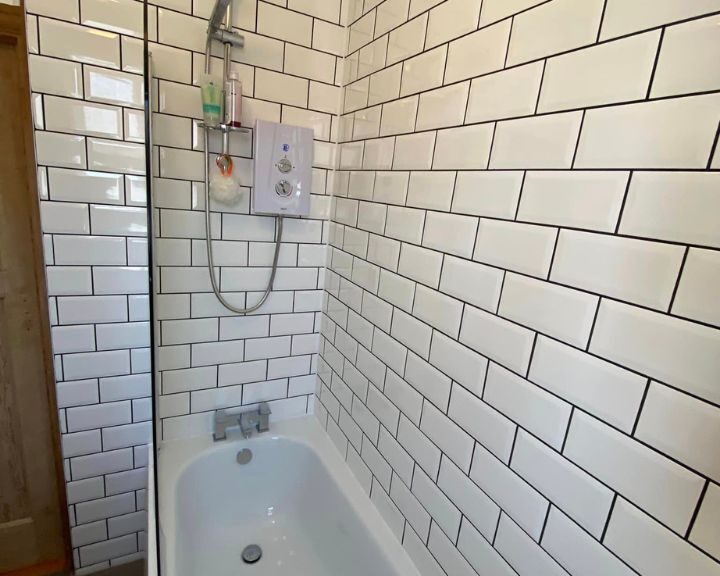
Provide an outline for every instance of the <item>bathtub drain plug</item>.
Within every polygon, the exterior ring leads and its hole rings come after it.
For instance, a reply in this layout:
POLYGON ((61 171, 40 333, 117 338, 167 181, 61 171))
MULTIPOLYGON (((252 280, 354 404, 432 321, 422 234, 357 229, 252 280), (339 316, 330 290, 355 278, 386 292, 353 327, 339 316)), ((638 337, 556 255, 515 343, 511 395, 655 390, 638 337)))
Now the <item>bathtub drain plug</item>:
POLYGON ((246 546, 243 550, 242 555, 243 562, 250 564, 253 564, 260 560, 262 556, 262 549, 257 545, 254 544, 246 546))

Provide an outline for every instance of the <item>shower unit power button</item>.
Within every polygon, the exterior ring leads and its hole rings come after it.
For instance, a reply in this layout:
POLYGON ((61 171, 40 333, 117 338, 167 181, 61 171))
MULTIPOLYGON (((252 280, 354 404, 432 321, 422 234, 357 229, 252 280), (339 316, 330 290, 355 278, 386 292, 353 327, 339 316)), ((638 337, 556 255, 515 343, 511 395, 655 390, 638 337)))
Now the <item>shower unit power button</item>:
POLYGON ((310 215, 310 193, 312 186, 312 168, 314 141, 314 133, 312 129, 258 120, 254 131, 255 143, 254 176, 252 198, 252 213, 282 215, 310 215))

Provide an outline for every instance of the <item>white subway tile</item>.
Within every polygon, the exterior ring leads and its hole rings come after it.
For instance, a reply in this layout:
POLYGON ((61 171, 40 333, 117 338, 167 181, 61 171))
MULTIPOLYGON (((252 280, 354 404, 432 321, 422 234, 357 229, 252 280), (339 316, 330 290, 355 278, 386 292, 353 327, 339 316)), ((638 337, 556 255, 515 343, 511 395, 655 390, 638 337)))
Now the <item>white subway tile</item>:
POLYGON ((37 92, 75 98, 83 98, 82 68, 80 64, 68 61, 36 55, 30 55, 29 60, 30 85, 33 92, 37 92))
POLYGON ((126 322, 128 318, 127 300, 125 296, 90 296, 84 297, 58 298, 58 309, 59 319, 62 324, 78 324, 112 322, 126 322))
POLYGON ((628 172, 615 171, 611 172, 575 171, 531 171, 526 174, 518 215, 518 219, 532 222, 570 227, 614 232, 617 223, 629 176, 628 172))
POLYGON ((482 537, 474 528, 470 523, 464 520, 462 524, 458 542, 458 548, 464 556, 471 564, 477 573, 486 573, 498 576, 515 576, 515 572, 491 545, 490 540, 482 537))
POLYGON ((312 18, 296 12, 284 9, 266 3, 262 3, 258 5, 257 16, 257 32, 266 36, 270 36, 297 44, 308 46, 311 44, 313 22, 312 18))
POLYGON ((442 46, 428 51, 407 60, 403 64, 402 80, 400 88, 400 96, 406 96, 441 86, 443 82, 443 76, 446 66, 447 46, 442 46))
POLYGON ((613 492, 596 480, 575 466, 569 461, 521 429, 517 438, 512 460, 512 468, 561 509, 597 538, 601 537, 607 519, 609 515, 613 498, 613 492))
POLYGON ((440 286, 440 290, 470 304, 489 311, 495 311, 498 304, 503 277, 503 271, 482 264, 470 262, 462 259, 446 256, 443 265, 440 286))
POLYGON ((447 459, 443 459, 438 479, 438 485, 460 510, 477 528, 487 539, 492 540, 500 513, 499 507, 458 468, 447 459))
POLYGON ((483 172, 458 172, 452 204, 452 211, 454 212, 509 219, 513 219, 516 212, 523 180, 523 171, 488 171, 483 172))
POLYGON ((496 21, 501 20, 530 8, 538 4, 543 3, 543 0, 485 0, 482 7, 480 19, 480 25, 483 26, 496 21))
POLYGON ((85 168, 87 165, 87 155, 84 137, 41 131, 35 133, 36 159, 39 165, 56 166, 74 168, 85 168))
POLYGON ((95 294, 99 295, 106 294, 146 294, 148 291, 148 269, 145 267, 95 267, 93 270, 93 286, 95 294))
POLYGON ((550 276, 551 280, 589 290, 597 293, 663 310, 669 306, 685 250, 679 246, 613 236, 563 230, 559 237, 552 271, 550 276))
POLYGON ((604 19, 600 39, 603 40, 637 31, 651 28, 675 21, 690 18, 712 12, 720 9, 720 2, 716 0, 700 0, 692 3, 678 2, 674 0, 609 0, 604 19))
POLYGON ((542 542, 543 548, 560 564, 571 574, 588 574, 610 576, 633 576, 634 572, 613 555, 597 541, 555 507, 551 507, 542 542))
MULTIPOLYGON (((415 425, 419 425, 423 402, 423 397, 411 386, 390 370, 385 379, 385 384, 384 393, 415 425)), ((402 443, 399 432, 398 434, 398 441, 402 443)))
POLYGON ((517 15, 513 20, 513 28, 508 53, 507 64, 512 65, 559 53, 593 43, 598 33, 604 6, 603 0, 590 0, 578 3, 573 0, 560 0, 545 4, 517 15))
POLYGON ((432 165, 433 169, 443 170, 448 169, 487 169, 493 138, 493 124, 481 124, 471 126, 441 130, 437 134, 437 141, 432 165))
POLYGON ((474 259, 489 264, 540 277, 546 277, 549 271, 557 232, 554 228, 484 219, 481 219, 475 249, 474 259))
POLYGON ((651 383, 635 433, 636 438, 656 448, 666 454, 717 481, 720 479, 720 456, 715 448, 720 440, 720 412, 716 407, 659 384, 651 383))
POLYGON ((96 326, 96 337, 98 350, 103 350, 127 348, 146 348, 150 346, 150 328, 148 322, 129 322, 120 324, 104 324, 96 326))
POLYGON ((538 108, 538 112, 549 112, 644 99, 649 85, 661 32, 658 30, 616 41, 602 44, 549 59, 546 65, 538 108))
POLYGON ((88 211, 87 204, 68 204, 60 202, 50 202, 44 201, 40 203, 40 218, 42 222, 43 232, 48 233, 71 234, 90 234, 90 226, 88 220, 88 211))
POLYGON ((185 344, 199 342, 216 341, 218 338, 218 322, 217 318, 210 318, 206 319, 180 320, 162 321, 162 345, 185 344))
POLYGON ((540 336, 537 341, 529 374, 529 379, 575 405, 629 434, 632 430, 636 419, 647 382, 646 378, 628 371, 571 347, 545 337, 540 336))
POLYGON ((473 79, 470 94, 465 122, 483 122, 529 115, 534 113, 538 98, 543 72, 543 65, 541 61, 473 79))
POLYGON ((704 483, 703 479, 651 449, 603 424, 592 417, 575 411, 564 451, 564 455, 607 485, 633 501, 680 534, 685 534, 704 483))
POLYGON ((126 264, 125 238, 115 238, 96 236, 86 236, 58 235, 54 238, 55 263, 59 265, 109 265, 126 264))
POLYGON ((418 318, 429 324, 436 329, 453 337, 457 338, 461 322, 463 304, 455 299, 446 296, 440 293, 421 286, 417 286, 413 310, 413 315, 418 318))
MULTIPOLYGON (((94 429, 106 426, 113 426, 121 424, 127 424, 131 422, 131 411, 129 402, 117 402, 115 403, 110 403, 76 407, 67 409, 68 423, 68 430, 71 432, 94 429)), ((91 476, 96 474, 87 474, 91 476)))
POLYGON ((720 40, 717 34, 717 27, 720 23, 720 17, 716 16, 676 25, 666 29, 650 96, 656 97, 716 90, 720 87, 720 74, 711 55, 720 51, 720 40))
POLYGON ((454 172, 411 172, 407 197, 407 205, 415 207, 436 210, 449 211, 453 194, 453 190, 456 176, 454 172))
POLYGON ((479 396, 482 392, 487 364, 487 360, 483 357, 442 334, 436 332, 433 337, 430 355, 430 362, 436 367, 440 369, 471 391, 479 396))
POLYGON ((536 540, 540 537, 548 506, 547 500, 521 478, 479 444, 475 448, 470 478, 486 493, 508 514, 514 519, 536 540))
MULTIPOLYGON (((389 101, 395 99, 399 96, 402 70, 402 66, 399 64, 383 70, 374 74, 370 77, 369 84, 368 105, 373 105, 389 101)), ((390 58, 389 54, 392 44, 390 44, 388 50, 388 62, 390 58)))
POLYGON ((720 95, 707 95, 663 100, 588 110, 585 114, 582 133, 579 141, 575 166, 579 168, 647 168, 651 169, 684 168, 706 168, 715 133, 713 125, 720 116, 720 95), (649 147, 646 142, 653 142, 649 147))
POLYGON ((458 532, 456 531, 451 535, 452 540, 445 536, 439 529, 436 523, 431 528, 429 543, 429 548, 446 572, 452 574, 460 576, 473 576, 475 572, 469 563, 454 545, 458 532))
POLYGON ((503 462, 508 463, 510 458, 517 426, 510 420, 474 395, 455 385, 450 404, 448 415, 458 424, 466 430, 479 442, 503 462))
POLYGON ((409 524, 420 534, 421 538, 426 539, 429 533, 431 518, 429 514, 405 485, 401 482, 393 482, 390 491, 390 496, 404 516, 409 524))
POLYGON ((67 355, 63 357, 63 370, 65 379, 70 380, 75 380, 107 376, 114 376, 130 373, 129 351, 125 350, 117 351, 92 352, 67 355))
POLYGON ((492 154, 490 161, 490 168, 497 169, 534 168, 548 168, 559 169, 570 168, 572 164, 583 116, 583 112, 568 112, 499 122, 495 131, 492 154))
POLYGON ((716 296, 714 288, 720 285, 720 252, 690 248, 672 308, 672 314, 701 321, 720 326, 720 301, 716 296))
POLYGON ((447 83, 486 74, 503 68, 505 61, 511 27, 511 20, 506 20, 472 33, 450 43, 448 50, 447 67, 444 81, 447 83))
MULTIPOLYGON (((79 22, 79 4, 73 0, 28 0, 26 3, 26 10, 31 13, 74 22, 79 22)), ((15 2, 8 2, 12 5, 15 2)))
POLYGON ((621 233, 658 239, 720 247, 720 231, 715 216, 720 210, 720 198, 716 192, 720 184, 720 174, 709 172, 635 172, 632 178, 619 230, 621 233))
POLYGON ((136 511, 136 502, 134 493, 126 493, 81 503, 75 506, 76 516, 77 522, 81 524, 134 512, 136 511))
POLYGON ((420 430, 413 425, 405 418, 401 418, 398 430, 397 440, 401 445, 412 457, 419 466, 432 478, 437 477, 441 456, 441 452, 420 430))
POLYGON ((87 295, 92 294, 93 290, 91 274, 91 269, 87 267, 55 266, 47 266, 46 272, 48 295, 52 296, 69 295, 87 295))
POLYGON ((57 398, 58 408, 63 408, 91 404, 95 404, 99 402, 98 389, 98 382, 95 379, 83 380, 67 382, 57 382, 57 398))
MULTIPOLYGON (((435 142, 436 136, 434 132, 427 132, 422 133, 400 136, 396 138, 394 154, 392 165, 393 170, 415 170, 430 169, 433 159, 433 152, 435 148, 435 142)), ((377 180, 376 182, 376 193, 377 191, 377 180)))
POLYGON ((425 212, 421 210, 412 209, 401 207, 390 206, 387 211, 387 216, 385 228, 385 234, 398 240, 420 244, 423 236, 423 230, 425 219, 425 212))
POLYGON ((87 138, 88 156, 88 167, 94 170, 118 172, 129 174, 136 174, 141 175, 145 173, 146 161, 144 144, 127 142, 122 142, 92 138, 87 138))
POLYGON ((585 293, 515 274, 506 273, 499 310, 500 315, 574 345, 585 348, 588 342, 599 298, 585 293))
POLYGON ((116 33, 103 32, 89 28, 42 17, 39 22, 40 41, 42 45, 42 51, 44 55, 57 57, 116 69, 120 68, 120 42, 119 37, 116 33))
POLYGON ((704 549, 716 558, 720 558, 720 537, 717 519, 720 512, 720 486, 713 484, 709 484, 707 491, 690 535, 690 541, 704 549))
POLYGON ((503 515, 500 519, 495 544, 496 549, 521 576, 565 576, 566 572, 553 559, 510 519, 503 515))
POLYGON ((438 286, 441 270, 441 266, 443 255, 437 252, 414 246, 407 244, 403 244, 400 255, 398 270, 400 274, 434 288, 438 286))
POLYGON ((418 18, 414 18, 410 21, 394 30, 390 33, 389 37, 387 59, 387 65, 389 66, 394 63, 407 58, 423 51, 428 15, 424 14, 418 18))
POLYGON ((571 406, 562 400, 548 393, 541 388, 497 365, 491 364, 488 370, 487 380, 483 397, 485 401, 559 451, 563 444, 571 413, 571 406))
POLYGON ((50 187, 50 195, 53 200, 64 200, 74 202, 87 202, 105 204, 124 204, 124 181, 122 175, 96 172, 50 168, 48 172, 48 183, 50 187))
POLYGON ((672 317, 609 301, 602 301, 590 347, 591 352, 648 375, 666 383, 717 403, 720 398, 716 377, 720 368, 720 337, 716 330, 672 317))
POLYGON ((484 311, 466 306, 464 313, 462 326, 459 339, 462 343, 493 360, 523 374, 527 371, 535 334, 531 331, 484 311))
POLYGON ((430 11, 425 46, 429 48, 439 45, 473 30, 477 27, 479 19, 481 0, 450 0, 430 11))
POLYGON ((142 107, 144 98, 142 76, 86 66, 84 75, 85 97, 89 100, 104 102, 138 108, 142 107))
POLYGON ((391 331, 391 335, 409 348, 421 356, 427 358, 430 348, 432 329, 418 320, 400 310, 395 310, 393 314, 391 331))
POLYGON ((465 111, 468 98, 469 82, 464 82, 426 92, 420 95, 417 117, 416 130, 426 130, 462 124, 465 116, 465 111))
POLYGON ((466 473, 469 473, 475 443, 472 437, 465 432, 451 420, 433 406, 425 405, 421 422, 421 429, 442 451, 449 458, 466 473))
POLYGON ((472 257, 472 253, 478 224, 477 218, 444 214, 436 212, 428 212, 423 233, 422 245, 445 252, 468 258, 472 257))
POLYGON ((648 516, 630 503, 622 499, 617 499, 604 541, 606 546, 639 573, 651 574, 659 576, 673 576, 680 573, 714 575, 719 573, 718 564, 708 556, 704 554, 648 516))

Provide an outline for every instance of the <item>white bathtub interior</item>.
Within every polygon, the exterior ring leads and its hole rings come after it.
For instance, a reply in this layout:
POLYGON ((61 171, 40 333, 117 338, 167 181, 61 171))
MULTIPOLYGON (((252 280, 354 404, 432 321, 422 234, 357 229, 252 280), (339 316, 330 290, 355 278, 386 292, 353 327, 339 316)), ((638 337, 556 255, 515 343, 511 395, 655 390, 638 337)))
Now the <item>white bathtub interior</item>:
POLYGON ((416 569, 314 417, 275 423, 271 432, 247 440, 230 432, 226 441, 213 443, 210 437, 164 443, 160 451, 160 520, 164 546, 164 572, 167 576, 234 575, 280 576, 284 575, 343 576, 417 576, 416 569), (252 543, 260 546, 263 552, 261 560, 254 564, 244 564, 241 554, 244 548, 252 543), (252 451, 251 462, 241 465, 236 460, 236 454, 245 447, 252 451))

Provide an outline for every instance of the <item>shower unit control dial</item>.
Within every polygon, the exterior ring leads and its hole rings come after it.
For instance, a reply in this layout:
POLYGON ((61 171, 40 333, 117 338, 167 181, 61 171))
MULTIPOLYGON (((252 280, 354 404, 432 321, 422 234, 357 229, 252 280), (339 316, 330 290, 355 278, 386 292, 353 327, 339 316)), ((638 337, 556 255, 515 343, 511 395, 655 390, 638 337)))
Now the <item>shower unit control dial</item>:
POLYGON ((291 215, 308 215, 310 208, 310 195, 312 172, 313 148, 313 130, 305 128, 258 120, 255 129, 255 155, 253 199, 253 212, 264 214, 291 215))

